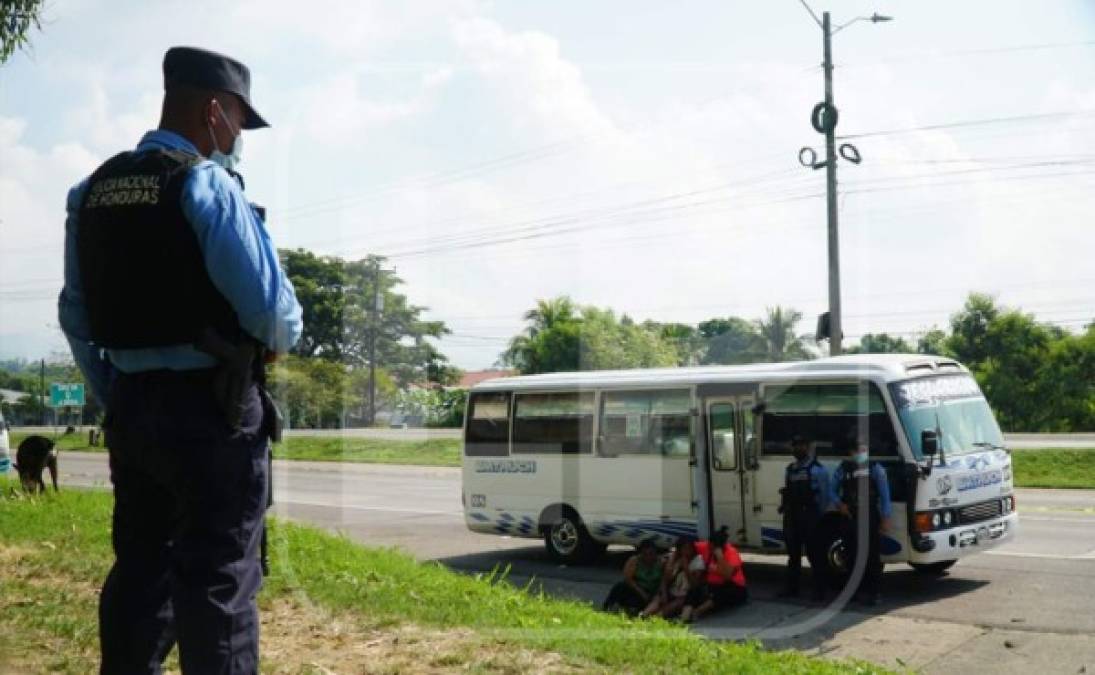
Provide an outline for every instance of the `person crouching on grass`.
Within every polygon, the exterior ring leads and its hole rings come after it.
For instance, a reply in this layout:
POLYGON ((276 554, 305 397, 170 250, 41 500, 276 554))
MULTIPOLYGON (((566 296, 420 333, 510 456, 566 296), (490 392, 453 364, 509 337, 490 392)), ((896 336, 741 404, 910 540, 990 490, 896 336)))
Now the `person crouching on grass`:
POLYGON ((681 621, 687 623, 699 618, 711 611, 744 604, 748 598, 742 560, 738 551, 728 540, 730 536, 725 526, 711 536, 710 541, 700 541, 696 545, 699 560, 705 573, 700 584, 695 587, 689 592, 680 616, 681 621))
POLYGON ((680 612, 691 589, 702 582, 704 567, 703 560, 696 552, 694 538, 687 536, 681 536, 677 540, 671 554, 666 562, 659 592, 655 599, 640 613, 640 617, 659 616, 667 619, 676 617, 680 612), (696 569, 690 570, 693 561, 697 561, 696 569))
POLYGON ((624 567, 624 580, 613 586, 602 607, 606 611, 621 609, 633 617, 657 599, 664 570, 664 563, 653 540, 643 540, 638 546, 636 554, 628 559, 624 567))

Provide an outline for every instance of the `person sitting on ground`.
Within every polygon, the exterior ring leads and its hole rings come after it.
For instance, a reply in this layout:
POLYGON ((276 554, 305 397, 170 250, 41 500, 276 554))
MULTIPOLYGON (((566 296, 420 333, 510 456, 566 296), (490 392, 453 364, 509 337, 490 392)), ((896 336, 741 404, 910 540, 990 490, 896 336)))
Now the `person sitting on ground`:
POLYGON ((745 603, 748 597, 742 561, 739 552, 729 541, 729 533, 725 526, 711 536, 710 541, 701 541, 696 544, 696 549, 702 561, 704 572, 703 583, 690 590, 680 614, 681 620, 686 623, 699 618, 713 610, 736 606, 745 603))
POLYGON ((603 603, 603 610, 621 609, 630 615, 635 615, 649 605, 655 598, 661 585, 664 565, 655 542, 648 538, 638 545, 636 554, 631 556, 626 562, 623 570, 624 580, 614 585, 603 603))
POLYGON ((701 572, 689 572, 689 564, 698 557, 695 550, 695 542, 692 537, 682 536, 676 540, 672 553, 666 561, 659 591, 655 597, 639 615, 643 617, 658 615, 664 618, 671 618, 677 615, 684 605, 685 599, 690 589, 700 581, 701 572))

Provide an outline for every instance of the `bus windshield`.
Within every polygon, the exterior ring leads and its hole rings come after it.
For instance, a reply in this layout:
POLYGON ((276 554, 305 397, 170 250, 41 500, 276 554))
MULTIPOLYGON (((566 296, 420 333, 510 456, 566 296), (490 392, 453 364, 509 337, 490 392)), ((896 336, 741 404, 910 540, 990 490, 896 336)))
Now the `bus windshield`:
POLYGON ((921 445, 921 432, 926 429, 940 430, 940 448, 948 456, 967 454, 1003 446, 1003 437, 990 408, 974 379, 966 374, 956 374, 900 382, 890 385, 892 397, 910 446, 916 458, 922 458, 921 445))

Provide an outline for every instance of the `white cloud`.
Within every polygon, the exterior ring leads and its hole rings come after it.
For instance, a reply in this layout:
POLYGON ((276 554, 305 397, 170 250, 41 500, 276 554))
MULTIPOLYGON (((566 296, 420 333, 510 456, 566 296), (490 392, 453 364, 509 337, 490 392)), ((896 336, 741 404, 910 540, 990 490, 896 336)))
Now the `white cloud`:
POLYGON ((65 196, 69 187, 95 167, 96 157, 83 146, 73 143, 55 145, 46 152, 36 150, 25 143, 23 137, 27 124, 24 119, 0 117, 0 237, 3 241, 0 251, 0 355, 34 356, 27 349, 35 344, 28 336, 39 336, 38 347, 56 349, 64 345, 56 326, 55 298, 62 285, 65 196))

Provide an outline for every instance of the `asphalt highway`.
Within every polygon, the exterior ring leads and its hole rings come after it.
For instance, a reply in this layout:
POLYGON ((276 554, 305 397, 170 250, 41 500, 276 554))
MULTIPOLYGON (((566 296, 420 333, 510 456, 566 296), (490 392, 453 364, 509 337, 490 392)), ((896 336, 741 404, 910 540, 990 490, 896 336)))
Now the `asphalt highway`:
MULTIPOLYGON (((1095 494, 1095 490, 1018 490, 1021 530, 1018 540, 1002 548, 965 558, 943 578, 928 578, 901 564, 886 568, 883 602, 877 607, 812 608, 804 603, 775 601, 785 566, 780 558, 746 554, 746 569, 754 601, 745 609, 701 623, 696 629, 717 638, 757 637, 773 647, 793 647, 814 653, 863 658, 899 668, 902 664, 932 672, 953 672, 990 667, 1001 672, 1027 672, 1036 665, 1044 672, 1083 672, 1079 668, 1095 668, 1095 494)), ((509 565, 511 581, 524 584, 533 579, 550 593, 598 603, 617 576, 629 551, 614 547, 599 563, 578 567, 561 566, 549 560, 540 541, 473 534, 465 529, 461 511, 459 469, 280 461, 275 463, 275 515, 341 532, 366 545, 398 547, 421 560, 436 560, 459 571, 476 572, 509 565)), ((60 461, 63 485, 109 487, 105 455, 67 452, 60 461)))

